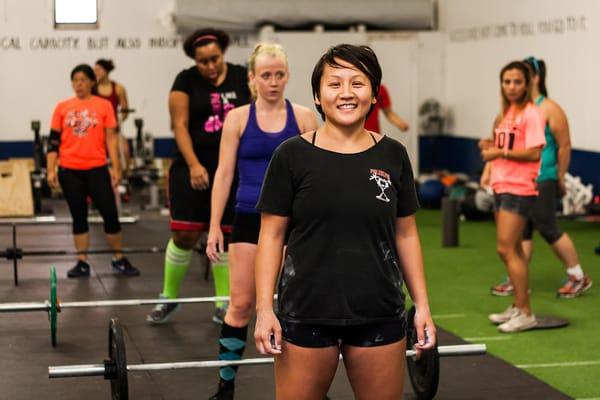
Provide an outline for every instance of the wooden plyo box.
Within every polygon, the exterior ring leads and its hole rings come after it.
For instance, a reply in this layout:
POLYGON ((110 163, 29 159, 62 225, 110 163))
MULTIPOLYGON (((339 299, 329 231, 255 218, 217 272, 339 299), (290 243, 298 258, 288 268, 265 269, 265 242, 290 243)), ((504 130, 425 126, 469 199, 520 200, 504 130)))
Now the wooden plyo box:
POLYGON ((30 172, 30 161, 25 159, 15 159, 17 160, 0 161, 0 217, 31 217, 34 213, 34 208, 30 172))

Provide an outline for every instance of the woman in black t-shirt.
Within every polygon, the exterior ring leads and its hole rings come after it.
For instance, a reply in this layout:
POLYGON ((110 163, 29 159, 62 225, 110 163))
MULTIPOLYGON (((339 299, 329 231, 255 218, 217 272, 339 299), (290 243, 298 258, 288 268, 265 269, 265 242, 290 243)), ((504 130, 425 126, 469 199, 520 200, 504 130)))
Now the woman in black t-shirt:
POLYGON ((420 244, 414 214, 418 208, 412 172, 406 149, 395 140, 364 129, 365 120, 376 101, 381 79, 381 69, 373 51, 365 46, 339 45, 329 49, 313 70, 312 85, 315 104, 326 122, 320 129, 285 141, 274 153, 264 181, 258 207, 262 216, 256 263, 257 315, 255 338, 258 352, 275 354, 276 399, 319 399, 324 397, 336 371, 341 352, 356 399, 401 399, 403 389, 405 354, 404 296, 401 284, 405 281, 417 310, 414 321, 418 335, 417 351, 435 346, 435 330, 429 309, 420 244), (282 259, 284 240, 289 225, 291 229, 278 286, 277 317, 273 311, 273 294, 282 259))
MULTIPOLYGON (((185 40, 184 53, 195 61, 195 65, 178 73, 169 96, 169 108, 172 127, 177 145, 177 151, 169 171, 169 188, 170 226, 173 233, 166 250, 164 284, 161 298, 176 298, 192 256, 192 251, 203 231, 208 231, 210 212, 210 188, 217 166, 222 127, 227 113, 234 108, 248 103, 250 97, 246 68, 224 62, 224 55, 229 43, 229 37, 225 32, 209 28, 196 31, 185 40)), ((147 317, 149 323, 165 323, 178 304, 158 304, 147 317)), ((214 273, 216 287, 227 288, 228 274, 214 273)), ((223 224, 231 225, 233 205, 230 201, 224 215, 223 224)), ((218 308, 214 318, 221 318, 225 311, 218 308)), ((225 225, 224 232, 230 231, 225 225)), ((229 293, 219 292, 221 296, 229 293)))

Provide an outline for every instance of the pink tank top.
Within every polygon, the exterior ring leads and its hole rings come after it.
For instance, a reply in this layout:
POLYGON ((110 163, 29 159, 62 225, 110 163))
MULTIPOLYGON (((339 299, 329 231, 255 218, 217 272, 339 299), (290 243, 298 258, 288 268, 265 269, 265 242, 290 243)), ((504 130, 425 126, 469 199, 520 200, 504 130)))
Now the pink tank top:
MULTIPOLYGON (((494 141, 497 148, 512 150, 522 150, 545 146, 544 130, 546 121, 542 111, 532 103, 528 103, 524 109, 518 110, 515 105, 510 107, 502 120, 496 127, 494 131, 494 141)), ((537 195, 536 179, 539 173, 540 161, 518 161, 501 158, 492 161, 491 180, 491 185, 495 193, 507 193, 522 196, 530 196, 537 195)))

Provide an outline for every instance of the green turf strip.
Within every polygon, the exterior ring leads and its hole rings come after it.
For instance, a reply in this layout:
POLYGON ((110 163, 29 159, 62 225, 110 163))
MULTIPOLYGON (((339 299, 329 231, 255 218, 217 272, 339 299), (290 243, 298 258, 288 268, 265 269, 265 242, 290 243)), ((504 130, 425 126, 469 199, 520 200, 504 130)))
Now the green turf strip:
POLYGON ((559 299, 554 295, 566 275, 561 263, 554 255, 550 247, 536 234, 534 241, 535 251, 530 270, 530 285, 533 292, 531 302, 534 313, 541 315, 553 315, 568 319, 572 323, 569 327, 557 330, 533 331, 516 334, 501 334, 486 320, 489 313, 503 311, 512 301, 511 297, 494 297, 489 294, 489 288, 507 274, 495 250, 495 227, 492 221, 463 221, 460 225, 460 246, 456 248, 441 248, 441 213, 437 210, 421 210, 416 214, 423 247, 432 314, 442 316, 435 322, 441 327, 463 338, 474 338, 483 337, 489 352, 515 365, 522 365, 577 362, 599 362, 595 365, 557 366, 543 368, 532 366, 525 370, 563 392, 576 398, 589 398, 600 397, 600 388, 597 384, 600 373, 600 281, 600 257, 592 253, 600 238, 600 224, 567 220, 560 220, 560 227, 570 234, 578 250, 582 267, 590 276, 596 285, 583 295, 575 299, 559 299), (451 317, 456 314, 464 314, 463 318, 451 317))

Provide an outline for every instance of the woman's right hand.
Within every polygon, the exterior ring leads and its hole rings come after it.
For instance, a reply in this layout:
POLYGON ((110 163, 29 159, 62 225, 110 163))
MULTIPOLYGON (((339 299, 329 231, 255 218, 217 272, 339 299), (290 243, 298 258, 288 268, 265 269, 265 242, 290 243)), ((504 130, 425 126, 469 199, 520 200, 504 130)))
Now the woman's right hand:
POLYGON ((282 341, 281 326, 275 314, 272 309, 267 309, 263 310, 258 310, 257 313, 254 336, 257 351, 261 354, 272 354, 274 355, 282 353, 282 341))
POLYGON ((48 184, 51 188, 56 189, 59 187, 59 184, 56 172, 54 171, 47 171, 47 180, 48 184))
POLYGON ((224 237, 222 231, 220 227, 213 227, 211 226, 209 230, 207 241, 206 253, 211 262, 215 263, 221 260, 219 254, 224 251, 224 237))
POLYGON ((196 164, 190 168, 190 183, 191 187, 195 190, 206 190, 209 186, 209 175, 207 170, 201 164, 196 164))

